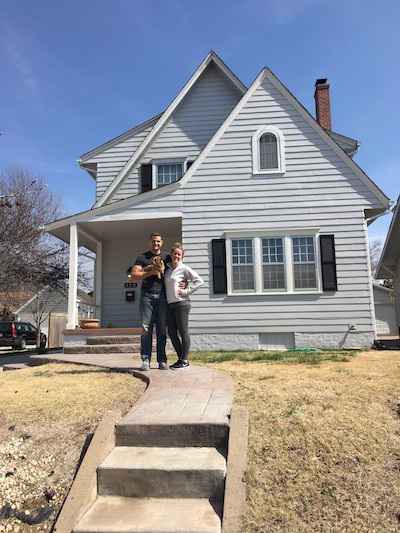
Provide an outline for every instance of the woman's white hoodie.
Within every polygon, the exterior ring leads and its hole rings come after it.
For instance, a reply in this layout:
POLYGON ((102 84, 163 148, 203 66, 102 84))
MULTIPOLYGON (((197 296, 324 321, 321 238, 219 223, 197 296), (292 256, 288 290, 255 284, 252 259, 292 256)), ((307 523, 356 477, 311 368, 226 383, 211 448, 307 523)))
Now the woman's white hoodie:
POLYGON ((189 295, 196 291, 201 286, 204 284, 203 279, 191 268, 182 262, 179 262, 173 270, 171 263, 168 263, 164 278, 167 302, 170 303, 175 303, 181 301, 185 301, 189 300, 189 295), (188 281, 188 285, 186 289, 179 289, 179 285, 181 281, 188 281), (180 296, 177 292, 181 290, 182 294, 180 296))

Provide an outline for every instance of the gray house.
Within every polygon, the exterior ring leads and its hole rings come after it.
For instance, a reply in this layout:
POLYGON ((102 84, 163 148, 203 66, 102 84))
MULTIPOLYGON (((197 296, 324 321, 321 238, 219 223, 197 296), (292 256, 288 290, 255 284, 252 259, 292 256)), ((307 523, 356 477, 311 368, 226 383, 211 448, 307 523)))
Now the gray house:
POLYGON ((245 87, 215 53, 211 52, 165 111, 144 123, 82 156, 79 163, 96 181, 96 201, 92 209, 45 226, 47 231, 70 244, 69 329, 75 328, 78 246, 85 246, 96 253, 95 284, 95 303, 101 328, 139 327, 138 288, 130 285, 125 273, 139 253, 147 249, 150 232, 158 230, 164 237, 164 251, 179 239, 186 248, 185 260, 204 278, 205 284, 193 297, 190 327, 193 349, 280 349, 314 347, 371 347, 376 334, 367 232, 367 225, 389 209, 389 200, 351 158, 359 148, 359 142, 331 131, 329 87, 325 80, 317 80, 315 90, 317 121, 266 67, 249 88, 245 87))

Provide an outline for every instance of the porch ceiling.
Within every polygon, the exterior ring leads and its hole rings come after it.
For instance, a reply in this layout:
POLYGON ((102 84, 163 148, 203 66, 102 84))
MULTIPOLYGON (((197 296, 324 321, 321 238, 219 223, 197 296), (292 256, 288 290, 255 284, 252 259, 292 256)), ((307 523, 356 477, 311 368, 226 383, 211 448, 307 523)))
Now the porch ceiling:
MULTIPOLYGON (((94 252, 96 251, 96 242, 104 243, 111 240, 132 239, 136 236, 143 237, 143 235, 148 236, 153 232, 158 232, 162 234, 165 239, 170 237, 175 240, 180 237, 181 231, 181 217, 167 218, 152 218, 137 220, 121 220, 93 221, 77 222, 78 232, 78 244, 94 252)), ((66 224, 48 230, 48 232, 63 241, 69 244, 70 238, 70 225, 66 224)))

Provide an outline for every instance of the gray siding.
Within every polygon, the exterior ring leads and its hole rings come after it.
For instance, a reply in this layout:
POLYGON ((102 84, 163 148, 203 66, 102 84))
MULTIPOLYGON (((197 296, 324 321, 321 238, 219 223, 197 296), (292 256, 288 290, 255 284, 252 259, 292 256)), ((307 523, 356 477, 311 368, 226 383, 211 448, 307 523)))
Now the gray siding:
POLYGON ((373 332, 373 311, 368 262, 368 251, 363 209, 377 204, 373 194, 321 137, 276 90, 266 79, 240 114, 234 121, 185 187, 186 200, 182 231, 186 250, 186 261, 206 280, 206 285, 195 294, 191 316, 191 330, 195 333, 266 333, 271 332, 338 333, 345 337, 351 323, 355 323, 359 332, 373 332), (210 246, 211 238, 219 238, 227 231, 272 230, 290 230, 317 226, 322 233, 333 233, 335 237, 339 289, 336 293, 314 294, 274 294, 249 296, 217 296, 212 294, 210 246), (283 132, 286 149, 286 172, 284 176, 274 175, 253 176, 252 169, 251 138, 259 127, 265 125, 274 125, 283 132))
MULTIPOLYGON (((157 159, 170 158, 186 158, 191 160, 195 159, 236 104, 242 95, 228 83, 217 67, 210 65, 203 75, 175 111, 169 121, 159 134, 140 163, 147 163, 157 159)), ((138 194, 139 190, 139 166, 136 166, 112 198, 113 202, 138 194)), ((135 152, 132 150, 131 155, 135 152)))

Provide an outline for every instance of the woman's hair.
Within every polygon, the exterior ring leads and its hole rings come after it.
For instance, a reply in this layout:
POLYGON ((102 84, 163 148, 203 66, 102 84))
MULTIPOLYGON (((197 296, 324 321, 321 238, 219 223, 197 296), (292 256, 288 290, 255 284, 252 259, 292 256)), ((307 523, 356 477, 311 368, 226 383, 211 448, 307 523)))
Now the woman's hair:
POLYGON ((183 255, 184 253, 184 249, 181 243, 177 242, 175 242, 171 250, 171 254, 175 249, 179 249, 182 250, 183 255))

